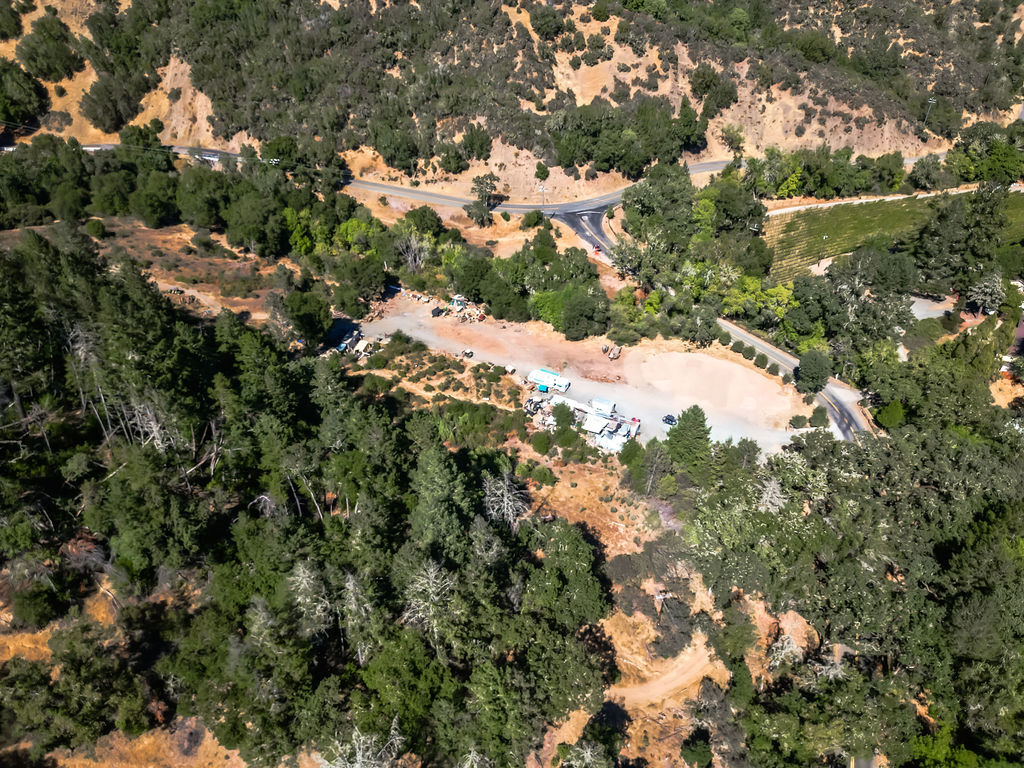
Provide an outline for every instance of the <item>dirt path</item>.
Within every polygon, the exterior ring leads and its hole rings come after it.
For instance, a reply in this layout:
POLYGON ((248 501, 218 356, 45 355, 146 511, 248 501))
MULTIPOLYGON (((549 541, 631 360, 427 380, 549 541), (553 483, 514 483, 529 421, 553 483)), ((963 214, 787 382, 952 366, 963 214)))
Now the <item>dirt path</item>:
POLYGON ((618 702, 629 711, 649 707, 658 707, 670 699, 689 698, 695 696, 703 679, 708 677, 722 684, 727 683, 730 675, 720 660, 713 659, 702 636, 695 636, 694 644, 663 664, 652 665, 650 680, 634 685, 616 685, 608 689, 607 698, 618 702))

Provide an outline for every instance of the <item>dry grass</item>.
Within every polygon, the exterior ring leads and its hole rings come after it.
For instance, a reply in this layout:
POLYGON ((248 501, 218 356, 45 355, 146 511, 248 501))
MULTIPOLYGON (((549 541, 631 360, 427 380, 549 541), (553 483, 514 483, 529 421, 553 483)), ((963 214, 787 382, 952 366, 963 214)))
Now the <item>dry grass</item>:
POLYGON ((1018 398, 1024 398, 1024 385, 1012 378, 1000 376, 990 385, 990 389, 994 404, 1003 408, 1008 408, 1013 401, 1018 398))

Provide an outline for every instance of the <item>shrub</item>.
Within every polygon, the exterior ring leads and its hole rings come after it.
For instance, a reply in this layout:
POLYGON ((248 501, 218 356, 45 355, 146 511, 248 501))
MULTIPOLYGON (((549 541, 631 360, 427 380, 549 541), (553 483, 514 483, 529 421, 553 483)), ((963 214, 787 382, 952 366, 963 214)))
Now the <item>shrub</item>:
POLYGON ((731 346, 731 350, 739 354, 743 354, 746 348, 746 344, 741 341, 734 341, 731 346))
POLYGON ((768 365, 768 360, 767 356, 763 353, 758 353, 754 359, 754 363, 758 368, 765 369, 768 365))
POLYGON ((541 455, 547 455, 551 448, 552 442, 552 436, 550 432, 544 431, 539 431, 534 433, 531 439, 531 445, 536 452, 541 455))
POLYGON ((542 465, 538 465, 531 471, 531 478, 535 481, 542 485, 554 485, 556 481, 556 477, 550 469, 542 465))
POLYGON ((718 336, 718 340, 721 345, 725 346, 729 346, 731 343, 731 335, 726 330, 721 330, 718 336))
POLYGON ((87 234, 94 238, 99 239, 103 238, 106 234, 106 230, 103 222, 98 219, 91 219, 85 223, 85 230, 87 234))
POLYGON ((777 376, 779 375, 780 369, 779 365, 773 362, 768 366, 767 371, 770 375, 777 376))
POLYGON ((793 416, 789 421, 790 426, 796 429, 801 429, 807 426, 808 420, 806 416, 798 414, 793 416))
POLYGON ((751 346, 746 346, 741 353, 746 360, 751 360, 755 357, 756 353, 756 349, 751 346))
POLYGON ((824 427, 828 425, 828 417, 826 409, 822 406, 816 406, 809 420, 809 425, 816 428, 820 427, 824 427))
POLYGON ((533 210, 524 214, 520 227, 523 230, 534 228, 540 226, 544 220, 541 211, 537 210, 533 210))

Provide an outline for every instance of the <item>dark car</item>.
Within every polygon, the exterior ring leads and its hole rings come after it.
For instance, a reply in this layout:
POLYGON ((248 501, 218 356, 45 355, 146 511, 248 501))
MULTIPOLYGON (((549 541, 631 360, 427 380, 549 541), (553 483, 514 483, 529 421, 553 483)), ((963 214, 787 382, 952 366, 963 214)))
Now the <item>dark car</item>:
POLYGON ((677 424, 677 418, 670 414, 663 416, 662 421, 665 425, 674 426, 677 424))

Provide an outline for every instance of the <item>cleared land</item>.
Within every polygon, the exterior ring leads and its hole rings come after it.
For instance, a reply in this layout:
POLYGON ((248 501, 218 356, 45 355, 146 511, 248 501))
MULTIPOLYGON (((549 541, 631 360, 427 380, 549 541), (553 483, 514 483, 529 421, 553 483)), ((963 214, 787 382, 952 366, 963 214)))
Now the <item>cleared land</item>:
POLYGON ((787 426, 790 418, 797 413, 808 415, 811 410, 793 388, 748 364, 739 356, 715 345, 698 353, 679 340, 648 340, 623 350, 620 360, 610 361, 599 349, 608 341, 598 337, 572 343, 540 322, 514 323, 490 320, 480 323, 459 323, 455 317, 430 318, 431 303, 413 302, 402 295, 383 304, 381 318, 361 324, 365 334, 372 335, 402 331, 437 350, 458 354, 466 348, 475 351, 475 359, 516 368, 520 374, 541 366, 560 371, 574 382, 567 395, 582 402, 597 397, 615 401, 621 414, 642 419, 641 440, 664 436, 666 428, 660 418, 667 413, 677 413, 695 404, 704 408, 713 440, 752 438, 766 451, 777 450, 793 436, 787 426))

